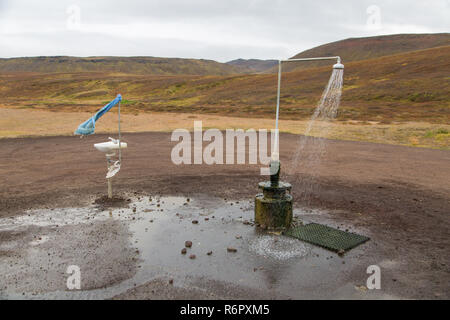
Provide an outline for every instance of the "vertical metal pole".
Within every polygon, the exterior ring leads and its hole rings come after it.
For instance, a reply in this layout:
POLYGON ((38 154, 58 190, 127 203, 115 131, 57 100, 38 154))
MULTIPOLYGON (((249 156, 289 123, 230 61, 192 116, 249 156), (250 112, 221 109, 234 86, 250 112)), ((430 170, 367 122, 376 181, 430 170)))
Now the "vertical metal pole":
MULTIPOLYGON (((111 179, 113 178, 107 178, 108 194, 108 198, 111 199, 112 199, 112 183, 111 179)), ((107 170, 109 171, 111 159, 110 160, 110 155, 106 154, 107 164, 107 170)))
POLYGON ((281 66, 282 62, 283 61, 279 60, 278 77, 277 98, 276 112, 276 116, 275 129, 276 129, 275 136, 274 149, 272 153, 272 160, 278 160, 279 154, 278 147, 279 149, 279 137, 278 122, 279 118, 280 98, 281 80, 282 64, 281 66))
POLYGON ((108 198, 111 199, 112 199, 112 184, 111 179, 113 178, 109 178, 108 180, 107 178, 108 188, 108 198))
POLYGON ((121 131, 120 114, 120 108, 121 104, 119 100, 118 111, 118 125, 119 141, 119 163, 121 166, 121 131))
POLYGON ((275 126, 277 130, 278 128, 279 110, 280 104, 280 96, 281 78, 281 60, 279 60, 278 76, 278 80, 277 97, 276 115, 276 121, 275 126))

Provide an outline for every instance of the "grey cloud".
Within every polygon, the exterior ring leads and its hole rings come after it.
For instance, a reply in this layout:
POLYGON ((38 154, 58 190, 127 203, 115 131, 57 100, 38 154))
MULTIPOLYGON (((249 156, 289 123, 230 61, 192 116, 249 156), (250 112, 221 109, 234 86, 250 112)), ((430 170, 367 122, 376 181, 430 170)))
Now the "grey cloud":
POLYGON ((362 1, 358 0, 346 1, 252 0, 240 0, 216 1, 198 0, 100 1, 48 1, 0 0, 0 57, 15 56, 52 55, 60 54, 71 55, 143 55, 202 58, 225 61, 237 58, 273 58, 286 57, 317 45, 350 37, 365 36, 398 32, 449 32, 449 10, 448 0, 423 1, 362 1), (81 21, 84 29, 80 31, 66 30, 67 6, 77 4, 81 10, 81 21), (377 30, 366 29, 367 11, 368 5, 378 5, 381 11, 381 28, 377 30))

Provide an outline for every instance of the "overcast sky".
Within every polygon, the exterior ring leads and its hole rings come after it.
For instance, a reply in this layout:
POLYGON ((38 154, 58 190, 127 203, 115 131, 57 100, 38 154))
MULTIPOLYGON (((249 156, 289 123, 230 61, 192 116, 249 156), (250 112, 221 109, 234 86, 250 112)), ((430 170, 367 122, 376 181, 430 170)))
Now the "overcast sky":
POLYGON ((356 37, 400 33, 430 33, 450 31, 450 0, 416 0, 376 1, 352 0, 348 1, 259 0, 151 0, 144 1, 128 0, 113 1, 69 0, 48 1, 0 0, 0 57, 51 55, 94 56, 153 56, 214 59, 223 62, 238 58, 276 59, 289 57, 314 46, 351 37, 356 37))

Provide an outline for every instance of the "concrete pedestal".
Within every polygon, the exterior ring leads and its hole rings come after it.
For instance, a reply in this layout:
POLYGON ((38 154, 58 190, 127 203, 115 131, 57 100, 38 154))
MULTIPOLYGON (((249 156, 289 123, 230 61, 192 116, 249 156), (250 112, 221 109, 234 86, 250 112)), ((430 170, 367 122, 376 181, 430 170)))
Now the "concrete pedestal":
POLYGON ((291 189, 291 185, 288 183, 279 181, 280 166, 279 162, 275 163, 271 163, 271 167, 275 167, 276 169, 272 175, 270 181, 260 182, 258 186, 262 191, 262 193, 257 194, 255 198, 255 223, 261 227, 267 229, 279 229, 281 230, 289 228, 292 222, 293 212, 292 202, 293 200, 292 196, 288 193, 291 189))

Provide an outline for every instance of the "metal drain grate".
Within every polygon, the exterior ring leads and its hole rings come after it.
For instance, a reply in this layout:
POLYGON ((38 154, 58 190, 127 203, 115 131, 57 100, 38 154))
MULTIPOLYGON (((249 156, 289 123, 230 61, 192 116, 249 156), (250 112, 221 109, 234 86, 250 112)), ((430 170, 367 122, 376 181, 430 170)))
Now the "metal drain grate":
POLYGON ((310 223, 310 224, 294 227, 287 230, 284 234, 304 241, 316 245, 338 252, 347 251, 369 240, 370 238, 360 235, 343 231, 323 225, 315 223, 310 223))

